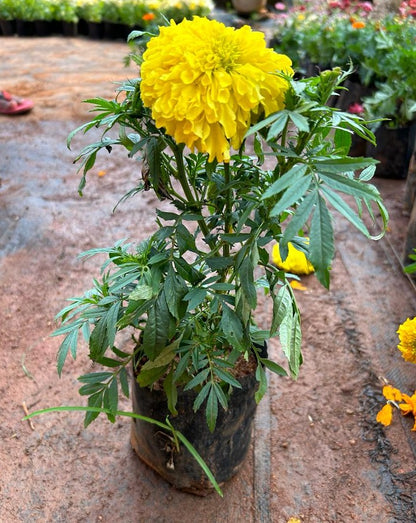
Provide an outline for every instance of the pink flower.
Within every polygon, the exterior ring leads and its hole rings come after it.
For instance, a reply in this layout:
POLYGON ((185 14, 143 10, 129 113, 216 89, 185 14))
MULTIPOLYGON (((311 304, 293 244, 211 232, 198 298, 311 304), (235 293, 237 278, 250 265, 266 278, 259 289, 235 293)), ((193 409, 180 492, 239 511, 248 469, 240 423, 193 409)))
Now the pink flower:
POLYGON ((355 102, 349 106, 348 111, 349 113, 354 114, 360 115, 360 114, 364 113, 364 109, 363 105, 357 102, 355 102))
POLYGON ((282 2, 277 2, 274 6, 276 10, 282 11, 286 10, 286 5, 282 2))

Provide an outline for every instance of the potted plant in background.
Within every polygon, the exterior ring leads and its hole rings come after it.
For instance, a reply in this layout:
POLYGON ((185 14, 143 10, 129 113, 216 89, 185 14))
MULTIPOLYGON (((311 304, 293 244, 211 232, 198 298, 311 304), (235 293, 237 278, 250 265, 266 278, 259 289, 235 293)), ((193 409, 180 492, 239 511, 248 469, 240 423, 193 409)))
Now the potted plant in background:
POLYGON ((141 458, 175 486, 201 495, 211 490, 211 485, 184 450, 178 452, 178 438, 160 427, 179 429, 182 442, 190 442, 222 484, 240 468, 248 448, 256 402, 260 401, 267 388, 266 369, 296 378, 302 361, 300 315, 287 274, 269 261, 272 247, 278 241, 281 259, 286 259, 289 242, 306 255, 322 285, 329 288, 330 270, 335 251, 331 207, 339 212, 365 235, 371 237, 361 213, 367 208, 371 219, 375 204, 386 226, 387 214, 376 187, 368 183, 375 169, 375 159, 348 157, 352 132, 374 142, 374 137, 359 116, 344 113, 325 104, 346 76, 339 68, 322 72, 318 77, 294 80, 290 59, 267 48, 263 35, 245 26, 237 30, 212 20, 198 17, 161 28, 159 34, 150 38, 144 54, 134 57, 141 65, 141 77, 121 84, 116 100, 90 99, 96 117, 70 134, 102 128, 102 138, 83 149, 78 157, 84 170, 79 189, 81 195, 99 151, 119 146, 141 161, 141 180, 125 197, 152 191, 165 205, 155 211, 155 233, 137 244, 117 243, 113 247, 92 249, 82 256, 105 255, 101 276, 83 296, 74 299, 57 315, 60 325, 54 334, 64 336, 58 354, 59 374, 69 353, 75 358, 81 336, 87 340, 89 355, 99 368, 80 377, 80 394, 88 398, 85 426, 103 411, 112 422, 118 413, 119 389, 128 397, 128 369, 133 368, 133 404, 136 412, 132 432, 132 443, 141 458), (287 370, 268 358, 265 341, 277 335, 288 363, 287 370), (256 323, 260 291, 273 304, 268 325, 256 323), (342 198, 342 194, 355 198, 356 210, 342 198), (140 415, 160 425, 143 424, 140 415))

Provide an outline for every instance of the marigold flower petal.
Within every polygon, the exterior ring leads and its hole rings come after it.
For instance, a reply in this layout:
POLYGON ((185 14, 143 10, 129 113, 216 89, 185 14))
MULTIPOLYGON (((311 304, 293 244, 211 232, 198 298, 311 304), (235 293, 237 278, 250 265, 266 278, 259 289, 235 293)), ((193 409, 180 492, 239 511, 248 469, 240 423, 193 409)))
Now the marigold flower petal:
POLYGON ((405 322, 400 325, 397 332, 399 336, 400 344, 399 342, 398 348, 401 352, 403 358, 407 361, 412 363, 416 363, 416 317, 412 319, 408 318, 405 322))
POLYGON ((400 390, 390 385, 385 385, 383 388, 383 396, 388 400, 399 402, 402 401, 402 394, 400 390))
POLYGON ((160 34, 150 40, 144 53, 141 71, 141 95, 144 105, 150 108, 157 127, 162 128, 178 142, 209 155, 209 160, 230 161, 230 147, 239 148, 249 127, 256 116, 264 112, 265 116, 284 108, 284 99, 288 84, 278 73, 293 74, 290 58, 266 47, 263 33, 252 31, 248 25, 236 30, 217 21, 195 16, 192 21, 185 19, 178 24, 172 21, 170 26, 160 28, 160 34))
POLYGON ((390 403, 386 403, 378 413, 376 417, 376 421, 383 424, 384 426, 388 426, 390 425, 392 421, 393 411, 392 405, 390 403))

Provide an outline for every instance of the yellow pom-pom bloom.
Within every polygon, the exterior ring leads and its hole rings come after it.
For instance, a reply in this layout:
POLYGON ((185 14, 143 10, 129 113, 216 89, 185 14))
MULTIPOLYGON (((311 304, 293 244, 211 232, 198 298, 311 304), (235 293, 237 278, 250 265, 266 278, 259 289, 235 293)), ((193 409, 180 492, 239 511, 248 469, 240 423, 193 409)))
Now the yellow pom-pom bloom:
POLYGON ((199 17, 176 24, 172 21, 170 26, 160 28, 160 34, 148 42, 141 68, 141 95, 144 105, 150 108, 157 127, 165 129, 177 142, 204 153, 209 153, 209 159, 228 162, 230 158, 230 146, 238 150, 250 125, 263 110, 266 116, 284 108, 284 97, 289 83, 277 73, 293 74, 290 58, 266 47, 263 33, 252 31, 248 25, 236 30, 217 21, 199 17))
POLYGON ((402 324, 401 324, 397 332, 399 336, 400 344, 399 342, 398 348, 401 352, 404 359, 409 362, 416 363, 416 317, 412 319, 408 319, 402 324))
POLYGON ((310 262, 307 259, 304 253, 295 248, 291 242, 288 243, 288 254, 287 258, 283 262, 280 253, 279 244, 274 244, 272 252, 272 258, 275 265, 284 271, 299 275, 306 275, 310 274, 314 272, 314 268, 310 262))

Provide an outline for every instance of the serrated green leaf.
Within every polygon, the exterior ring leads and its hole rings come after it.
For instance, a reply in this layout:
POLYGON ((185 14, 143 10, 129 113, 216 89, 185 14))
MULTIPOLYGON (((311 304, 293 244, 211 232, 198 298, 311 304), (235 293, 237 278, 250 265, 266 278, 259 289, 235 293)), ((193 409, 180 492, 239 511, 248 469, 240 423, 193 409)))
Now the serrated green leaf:
MULTIPOLYGON (((96 407, 101 408, 103 403, 103 391, 100 391, 88 397, 88 406, 91 407, 96 407)), ((84 419, 84 427, 86 428, 93 421, 97 418, 100 413, 101 412, 88 411, 90 412, 86 412, 84 419)))
POLYGON ((118 404, 118 391, 117 380, 114 378, 104 392, 103 399, 103 404, 104 408, 110 409, 111 414, 107 413, 108 419, 113 422, 115 421, 115 413, 117 412, 118 404))
POLYGON ((304 164, 296 164, 287 172, 270 185, 260 198, 263 200, 275 196, 281 193, 281 192, 297 183, 297 181, 304 177, 308 169, 308 166, 304 164))
POLYGON ((270 331, 270 335, 271 337, 275 336, 279 329, 279 327, 287 314, 292 314, 292 295, 288 290, 286 285, 283 285, 279 290, 278 294, 273 296, 273 310, 272 321, 270 331))
POLYGON ((161 367, 166 367, 174 358, 176 354, 176 350, 180 344, 181 338, 179 338, 164 348, 162 350, 158 356, 154 360, 150 360, 145 363, 142 368, 142 371, 147 371, 154 368, 161 367))
POLYGON ((223 369, 216 367, 214 367, 213 371, 216 376, 221 380, 227 383, 232 386, 240 389, 242 387, 239 381, 230 373, 223 369))
POLYGON ((262 365, 258 365, 256 371, 256 378, 259 383, 259 386, 255 394, 255 400, 257 404, 259 403, 264 396, 267 390, 268 385, 267 381, 267 377, 264 369, 262 365))
POLYGON ((207 290, 203 288, 193 288, 185 295, 183 299, 188 302, 188 310, 193 310, 199 306, 204 300, 207 294, 207 290))
POLYGON ((193 409, 195 413, 199 409, 206 398, 212 386, 212 382, 207 382, 202 388, 195 399, 193 406, 193 409))
POLYGON ((76 354, 76 350, 78 338, 78 330, 74 330, 68 333, 61 344, 58 350, 57 357, 57 365, 58 375, 61 376, 62 371, 67 355, 70 350, 73 355, 76 354))
POLYGON ((285 369, 273 361, 266 358, 261 358, 261 363, 268 369, 274 373, 281 376, 287 376, 287 373, 285 369))
POLYGON ((177 388, 174 382, 173 377, 173 373, 172 371, 163 379, 163 386, 168 402, 168 408, 172 415, 176 416, 178 413, 176 407, 178 394, 177 393, 177 388))
POLYGON ((88 373, 83 375, 78 378, 78 381, 85 383, 91 384, 94 383, 101 383, 105 382, 113 376, 113 373, 108 371, 101 371, 103 372, 98 372, 88 373))
POLYGON ((297 202, 303 197, 305 196, 311 184, 311 177, 305 176, 300 178, 297 182, 284 192, 279 200, 270 212, 270 216, 272 217, 280 215, 282 212, 288 209, 297 202))
POLYGON ((129 389, 128 376, 127 371, 125 367, 120 368, 119 377, 122 392, 128 399, 129 397, 129 389))
POLYGON ((311 263, 315 269, 315 273, 318 279, 325 288, 329 288, 329 282, 330 278, 329 271, 335 253, 334 242, 334 236, 331 217, 322 197, 320 196, 314 211, 311 223, 309 251, 309 258, 311 263))
POLYGON ((208 369, 204 369, 196 375, 193 379, 188 382, 184 388, 184 390, 189 390, 197 387, 203 383, 207 378, 210 372, 210 370, 208 369))
POLYGON ((342 158, 338 158, 316 161, 314 164, 316 168, 320 173, 330 174, 340 174, 350 172, 368 167, 370 165, 375 165, 379 162, 373 158, 353 157, 344 157, 342 158))
POLYGON ((251 309, 255 309, 257 305, 257 295, 256 288, 254 282, 254 266, 251 259, 247 255, 243 260, 238 269, 242 291, 251 309))
POLYGON ((105 353, 109 345, 109 341, 107 335, 107 324, 105 314, 96 324, 94 328, 91 333, 89 343, 90 358, 94 361, 105 353))
POLYGON ((312 212, 317 201, 318 195, 317 190, 312 190, 302 201, 298 206, 291 218, 289 223, 284 230, 282 238, 279 244, 283 247, 296 236, 306 223, 310 216, 312 212))
POLYGON ((226 395, 221 387, 218 383, 214 382, 213 385, 218 401, 221 405, 224 410, 228 410, 228 400, 226 395))
POLYGON ((152 298, 153 296, 153 290, 151 286, 141 283, 139 283, 133 291, 129 294, 128 299, 131 300, 137 301, 144 300, 148 300, 152 298))
POLYGON ((144 387, 152 385, 155 382, 166 372, 167 366, 165 367, 161 367, 153 368, 147 371, 140 370, 139 374, 137 376, 136 380, 140 387, 144 387))
POLYGON ((216 422, 218 414, 218 401, 217 396, 213 387, 211 387, 208 397, 207 401, 206 410, 206 417, 209 430, 212 432, 215 430, 216 422))
POLYGON ((279 335, 283 351, 289 363, 289 369, 292 377, 295 378, 298 376, 300 366, 302 362, 301 349, 302 333, 301 335, 300 320, 298 314, 291 315, 290 314, 286 315, 279 329, 279 335))
POLYGON ((162 291, 154 303, 154 306, 149 309, 145 328, 143 332, 143 338, 142 349, 146 355, 150 360, 154 360, 160 352, 166 347, 166 342, 169 337, 171 325, 171 317, 166 302, 164 293, 162 291))
POLYGON ((351 223, 363 234, 368 238, 370 237, 370 233, 364 223, 358 215, 354 211, 342 198, 339 194, 326 187, 322 186, 321 189, 322 192, 334 208, 339 212, 351 223))
POLYGON ((236 313, 229 307, 224 303, 223 308, 221 320, 221 327, 228 342, 233 346, 243 349, 244 347, 243 341, 244 335, 242 323, 236 313))
POLYGON ((288 114, 289 118, 298 129, 299 131, 304 132, 309 132, 309 126, 308 119, 302 115, 297 112, 289 111, 288 114))
POLYGON ((80 395, 87 396, 94 394, 100 390, 103 389, 103 385, 100 381, 100 383, 92 383, 81 386, 78 391, 80 395))

